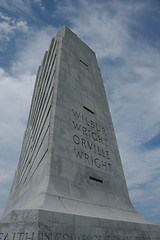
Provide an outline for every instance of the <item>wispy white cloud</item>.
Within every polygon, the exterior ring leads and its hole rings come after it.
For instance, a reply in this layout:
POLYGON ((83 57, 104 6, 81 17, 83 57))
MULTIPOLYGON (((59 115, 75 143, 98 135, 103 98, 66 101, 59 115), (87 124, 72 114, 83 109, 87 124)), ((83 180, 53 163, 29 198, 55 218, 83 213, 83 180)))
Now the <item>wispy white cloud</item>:
POLYGON ((63 12, 64 14, 72 24, 72 30, 77 33, 79 37, 85 40, 88 44, 96 53, 99 58, 105 57, 107 56, 113 58, 117 57, 122 54, 122 51, 124 51, 127 41, 130 36, 126 30, 126 25, 127 24, 123 25, 121 19, 115 15, 111 15, 110 11, 107 10, 108 7, 111 8, 112 6, 110 2, 103 3, 99 4, 93 0, 92 5, 90 5, 89 1, 85 1, 81 0, 79 3, 78 11, 76 10, 77 6, 72 5, 71 2, 65 5, 59 5, 57 9, 58 13, 63 12))
POLYGON ((4 40, 6 45, 6 41, 8 41, 18 33, 26 33, 28 30, 27 22, 24 20, 17 18, 12 18, 8 16, 1 13, 0 14, 0 37, 1 45, 0 50, 3 51, 3 42, 4 40))
POLYGON ((44 11, 46 10, 42 1, 43 0, 32 0, 37 4, 38 4, 41 10, 44 11))
POLYGON ((45 11, 45 8, 43 3, 42 0, 1 0, 0 2, 0 6, 4 8, 8 11, 11 11, 13 13, 23 15, 26 17, 29 17, 35 20, 36 20, 33 8, 33 4, 35 4, 43 11, 45 11))
POLYGON ((45 51, 47 50, 53 36, 55 36, 58 29, 53 27, 49 26, 48 27, 39 29, 39 30, 34 29, 31 33, 29 33, 26 39, 21 47, 21 51, 17 52, 16 56, 17 60, 12 64, 11 69, 14 74, 18 74, 18 72, 29 73, 37 71, 39 65, 41 64, 40 59, 42 59, 45 51))
POLYGON ((8 11, 10 11, 14 13, 22 13, 26 15, 26 16, 28 15, 30 15, 34 12, 32 12, 32 8, 31 1, 29 0, 1 0, 0 2, 0 6, 7 10, 8 11))

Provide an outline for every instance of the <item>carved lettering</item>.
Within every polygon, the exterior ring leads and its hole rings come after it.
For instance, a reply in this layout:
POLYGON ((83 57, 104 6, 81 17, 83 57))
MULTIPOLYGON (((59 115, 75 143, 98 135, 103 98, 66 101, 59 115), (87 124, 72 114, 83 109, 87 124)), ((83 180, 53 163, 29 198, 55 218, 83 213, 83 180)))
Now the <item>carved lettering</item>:
POLYGON ((83 149, 84 148, 89 150, 93 150, 91 151, 97 154, 97 155, 107 159, 110 159, 109 155, 109 151, 107 150, 105 150, 101 147, 90 142, 90 141, 83 139, 85 138, 81 138, 77 135, 74 135, 73 138, 73 142, 77 145, 81 145, 83 149))
POLYGON ((55 240, 61 240, 62 237, 61 236, 62 234, 61 233, 57 233, 55 236, 55 240))
POLYGON ((99 169, 101 166, 99 162, 99 159, 97 158, 95 158, 94 163, 95 161, 95 164, 99 169))
POLYGON ((55 233, 51 232, 45 233, 47 232, 38 232, 37 234, 34 232, 29 233, 27 232, 21 232, 15 233, 17 232, 11 233, 0 233, 0 240, 34 240, 38 238, 38 239, 45 240, 160 240, 160 237, 156 237, 152 238, 149 236, 145 236, 144 238, 144 235, 139 236, 139 233, 137 237, 134 233, 134 236, 130 235, 126 235, 126 232, 122 233, 123 232, 119 233, 117 231, 113 231, 109 234, 105 235, 99 235, 95 234, 91 235, 81 234, 83 235, 76 234, 72 234, 65 232, 63 233, 59 232, 55 233))
POLYGON ((72 110, 74 120, 72 120, 72 124, 74 131, 75 129, 75 134, 73 135, 74 151, 76 158, 82 160, 81 163, 85 164, 88 166, 92 166, 95 168, 110 172, 111 168, 111 163, 107 161, 111 161, 110 160, 110 156, 108 148, 109 145, 108 140, 106 137, 106 132, 105 128, 96 122, 73 109, 72 110), (102 158, 108 160, 106 161, 101 159, 102 158), (94 156, 95 153, 98 156, 94 156))
POLYGON ((96 142, 100 142, 99 143, 106 146, 107 148, 108 144, 108 140, 100 135, 99 134, 99 133, 92 131, 89 129, 88 129, 80 124, 79 124, 74 121, 72 121, 72 122, 74 129, 79 131, 80 133, 81 131, 84 136, 89 138, 96 142))
POLYGON ((16 233, 13 233, 13 240, 15 240, 15 237, 16 233))
POLYGON ((91 155, 89 155, 89 154, 75 148, 74 149, 74 150, 76 158, 77 158, 84 161, 81 163, 85 163, 89 166, 93 166, 99 169, 100 169, 100 168, 104 170, 109 171, 111 170, 111 164, 107 162, 100 159, 101 158, 96 158, 91 155))
POLYGON ((94 145, 88 141, 87 142, 88 146, 90 150, 94 148, 92 147, 96 145, 94 145))
POLYGON ((7 233, 4 238, 4 240, 9 240, 8 233, 7 233))
POLYGON ((81 140, 82 146, 83 147, 87 148, 86 145, 86 140, 82 138, 81 140))
POLYGON ((29 240, 34 240, 34 231, 30 236, 29 233, 24 233, 26 234, 26 238, 24 239, 29 240))
POLYGON ((80 121, 86 125, 86 126, 91 127, 91 128, 97 130, 100 134, 100 132, 104 135, 108 134, 107 133, 105 128, 96 122, 92 121, 94 120, 87 119, 89 118, 85 116, 79 112, 78 112, 72 108, 73 117, 77 120, 80 121))
POLYGON ((90 164, 89 160, 87 159, 89 159, 89 155, 85 153, 84 154, 85 158, 85 162, 88 162, 90 164))
POLYGON ((77 151, 79 150, 76 151, 75 147, 74 150, 76 157, 81 159, 83 155, 83 152, 77 151))
POLYGON ((80 138, 76 135, 74 135, 73 138, 74 143, 79 144, 80 144, 80 138))
POLYGON ((96 122, 96 130, 100 132, 100 124, 99 126, 96 122))
POLYGON ((81 128, 81 125, 79 125, 73 121, 72 121, 74 128, 78 130, 79 132, 81 128))
POLYGON ((73 108, 72 110, 74 117, 79 118, 80 117, 80 113, 77 113, 77 110, 76 112, 73 108))
POLYGON ((82 129, 83 133, 83 136, 84 134, 87 138, 89 135, 87 132, 87 128, 86 127, 82 127, 83 131, 82 129))
POLYGON ((52 233, 45 233, 45 235, 44 233, 45 239, 50 240, 52 240, 52 233))
POLYGON ((69 234, 64 234, 62 240, 69 240, 69 234))

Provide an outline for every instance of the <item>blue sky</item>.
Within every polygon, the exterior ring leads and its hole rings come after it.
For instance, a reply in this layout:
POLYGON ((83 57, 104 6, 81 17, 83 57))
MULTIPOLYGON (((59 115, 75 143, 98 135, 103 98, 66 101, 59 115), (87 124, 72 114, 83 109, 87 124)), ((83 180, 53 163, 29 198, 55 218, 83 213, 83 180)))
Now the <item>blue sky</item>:
POLYGON ((0 111, 1 115, 0 122, 0 215, 2 215, 9 193, 14 173, 17 167, 23 136, 26 126, 36 73, 45 51, 49 46, 51 39, 62 26, 66 25, 73 31, 95 51, 102 74, 113 120, 131 201, 140 214, 146 219, 160 225, 160 0, 154 0, 34 0, 0 0, 0 111))

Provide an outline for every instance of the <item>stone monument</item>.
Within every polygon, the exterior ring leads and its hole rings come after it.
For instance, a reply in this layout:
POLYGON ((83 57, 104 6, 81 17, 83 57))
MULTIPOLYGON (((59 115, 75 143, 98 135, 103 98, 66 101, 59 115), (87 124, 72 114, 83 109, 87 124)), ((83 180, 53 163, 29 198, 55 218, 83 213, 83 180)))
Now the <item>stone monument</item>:
POLYGON ((48 52, 46 52, 42 63, 38 70, 27 126, 25 133, 19 162, 5 211, 0 226, 0 240, 6 240, 124 240, 160 240, 160 227, 149 223, 138 214, 132 205, 129 197, 115 135, 101 75, 94 52, 72 32, 67 27, 63 27, 52 41, 48 52))

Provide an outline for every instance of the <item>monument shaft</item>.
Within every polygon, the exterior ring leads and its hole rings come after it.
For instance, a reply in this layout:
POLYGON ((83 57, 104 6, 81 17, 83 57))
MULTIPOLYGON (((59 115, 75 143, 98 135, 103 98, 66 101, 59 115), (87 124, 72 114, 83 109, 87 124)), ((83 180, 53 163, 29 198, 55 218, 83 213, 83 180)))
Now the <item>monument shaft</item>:
POLYGON ((46 239, 65 240, 80 239, 84 240, 103 239, 107 240, 120 239, 159 239, 159 227, 151 225, 140 216, 133 207, 130 201, 121 162, 110 113, 100 72, 94 52, 71 31, 67 27, 63 27, 51 44, 49 50, 45 55, 42 64, 39 68, 36 80, 27 127, 24 137, 18 168, 14 178, 13 184, 1 226, 4 230, 4 240, 8 233, 12 239, 12 232, 15 240, 19 238, 15 226, 21 229, 23 239, 46 239))

